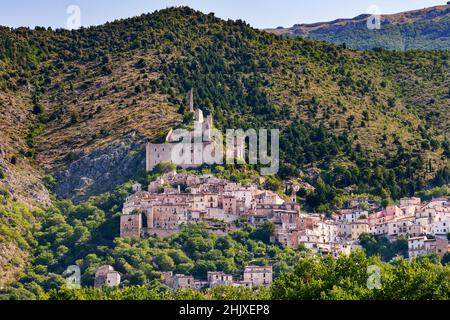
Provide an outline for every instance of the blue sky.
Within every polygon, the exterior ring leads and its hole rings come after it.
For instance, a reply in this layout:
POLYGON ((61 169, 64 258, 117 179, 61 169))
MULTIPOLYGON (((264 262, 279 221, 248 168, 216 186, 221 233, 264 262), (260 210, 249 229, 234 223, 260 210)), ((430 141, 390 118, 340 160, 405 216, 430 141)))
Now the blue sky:
POLYGON ((69 5, 78 5, 81 10, 81 24, 85 26, 96 25, 112 20, 134 16, 171 6, 186 5, 207 13, 214 12, 218 17, 236 19, 241 18, 257 28, 284 26, 291 26, 296 23, 307 23, 333 20, 337 18, 348 18, 366 12, 369 7, 375 5, 379 7, 382 13, 393 13, 432 6, 446 3, 446 0, 437 1, 433 0, 184 0, 49 0, 0 0, 0 25, 15 27, 24 26, 37 26, 65 27, 68 16, 66 10, 69 5))

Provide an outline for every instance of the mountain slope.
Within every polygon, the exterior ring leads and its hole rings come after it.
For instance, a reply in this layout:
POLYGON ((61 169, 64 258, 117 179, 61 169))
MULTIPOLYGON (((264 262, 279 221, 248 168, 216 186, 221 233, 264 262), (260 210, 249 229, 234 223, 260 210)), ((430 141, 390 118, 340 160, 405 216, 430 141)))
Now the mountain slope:
MULTIPOLYGON (((361 53, 325 44, 298 39, 283 39, 252 29, 241 21, 226 21, 185 8, 174 8, 79 31, 49 30, 5 29, 3 56, 8 69, 3 73, 5 93, 17 98, 27 91, 29 98, 18 107, 9 107, 3 118, 6 124, 17 109, 28 110, 22 141, 26 141, 29 149, 16 156, 26 164, 26 156, 38 168, 43 167, 58 178, 56 190, 63 197, 86 196, 104 191, 128 177, 137 169, 124 164, 131 163, 139 168, 142 158, 144 141, 158 137, 174 125, 182 122, 186 92, 194 86, 198 106, 214 114, 220 128, 273 126, 282 128, 282 176, 297 175, 315 166, 329 172, 340 166, 351 169, 357 180, 359 168, 367 168, 367 163, 374 170, 379 166, 394 171, 399 190, 390 192, 394 198, 418 188, 446 163, 442 147, 448 128, 449 76, 448 72, 449 54, 445 52, 426 52, 395 53, 379 52, 361 53), (124 153, 114 151, 118 142, 134 160, 122 162, 124 153), (8 48, 7 39, 15 39, 15 49, 8 48), (100 188, 95 182, 103 177, 100 188), (412 176, 408 170, 419 170, 412 176)), ((375 190, 357 184, 362 192, 375 190)), ((349 186, 356 183, 345 182, 342 186, 349 186)), ((7 135, 18 137, 13 131, 7 135)))
POLYGON ((44 207, 50 204, 49 188, 58 196, 79 201, 110 190, 137 175, 142 175, 145 141, 159 138, 170 128, 184 122, 187 91, 193 86, 197 106, 213 114, 219 128, 281 128, 281 178, 300 178, 318 187, 318 192, 310 198, 310 207, 330 210, 341 202, 340 195, 348 193, 368 193, 386 199, 412 194, 425 187, 439 183, 448 183, 441 169, 448 165, 449 145, 449 52, 358 52, 324 43, 301 39, 286 39, 253 29, 241 21, 226 21, 183 7, 163 10, 154 13, 76 31, 37 29, 37 30, 0 28, 0 192, 6 212, 15 214, 17 221, 3 214, 0 248, 6 258, 1 261, 10 279, 23 268, 33 236, 25 239, 13 232, 38 227, 39 216, 20 209, 24 205, 44 207))
POLYGON ((364 50, 378 48, 401 51, 412 49, 432 50, 430 49, 447 50, 450 48, 450 5, 443 5, 395 14, 381 16, 381 28, 370 30, 367 26, 367 21, 370 16, 366 14, 360 15, 352 19, 340 19, 329 22, 309 24, 299 24, 289 28, 280 27, 275 29, 267 29, 266 31, 280 35, 291 37, 299 36, 317 40, 321 40, 337 44, 345 44, 353 49, 364 50))

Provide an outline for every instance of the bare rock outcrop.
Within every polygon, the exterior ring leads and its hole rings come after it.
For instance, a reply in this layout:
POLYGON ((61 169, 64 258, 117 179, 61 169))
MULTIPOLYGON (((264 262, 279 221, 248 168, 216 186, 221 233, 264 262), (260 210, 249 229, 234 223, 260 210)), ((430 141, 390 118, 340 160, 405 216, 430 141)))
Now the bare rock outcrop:
POLYGON ((115 186, 119 185, 135 175, 141 169, 145 169, 145 145, 142 138, 132 133, 119 140, 114 142, 89 154, 82 156, 65 167, 64 169, 54 172, 57 184, 53 191, 62 198, 72 199, 75 203, 81 201, 90 196, 100 194, 112 190, 115 186))

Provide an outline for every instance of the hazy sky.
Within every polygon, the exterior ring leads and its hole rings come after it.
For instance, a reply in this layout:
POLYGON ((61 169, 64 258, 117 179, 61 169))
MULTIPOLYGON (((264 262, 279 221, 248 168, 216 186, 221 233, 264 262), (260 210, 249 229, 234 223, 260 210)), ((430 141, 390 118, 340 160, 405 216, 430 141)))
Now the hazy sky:
POLYGON ((375 5, 379 7, 382 13, 393 13, 432 6, 446 3, 446 0, 437 1, 431 0, 187 0, 183 1, 179 0, 0 0, 0 25, 15 27, 22 26, 37 26, 65 27, 69 14, 65 13, 69 5, 79 5, 81 12, 81 24, 85 26, 96 25, 112 20, 134 16, 172 6, 187 5, 206 13, 213 12, 220 18, 243 19, 253 26, 258 28, 284 26, 291 26, 297 23, 307 23, 333 20, 337 18, 349 18, 367 12, 369 7, 375 5))

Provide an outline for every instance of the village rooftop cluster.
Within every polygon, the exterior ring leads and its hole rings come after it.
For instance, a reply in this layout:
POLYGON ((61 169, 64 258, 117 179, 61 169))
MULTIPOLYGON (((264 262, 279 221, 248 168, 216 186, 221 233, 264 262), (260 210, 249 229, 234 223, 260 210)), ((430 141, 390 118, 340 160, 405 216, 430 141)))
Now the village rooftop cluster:
MULTIPOLYGON (((361 198, 350 199, 347 209, 339 210, 328 217, 324 214, 302 213, 300 204, 296 202, 296 186, 289 201, 285 201, 275 192, 259 188, 256 184, 243 185, 210 175, 196 175, 171 171, 161 176, 149 184, 148 191, 143 191, 139 182, 133 185, 133 194, 129 196, 124 204, 120 222, 120 236, 126 238, 159 236, 164 238, 179 232, 182 226, 203 222, 210 232, 221 235, 237 230, 240 224, 235 222, 244 220, 256 228, 266 221, 271 221, 275 226, 275 232, 271 238, 272 242, 291 247, 303 246, 318 254, 329 254, 337 258, 340 254, 349 254, 353 251, 360 248, 359 239, 362 234, 369 234, 383 236, 392 241, 402 238, 408 239, 409 256, 410 260, 420 255, 436 254, 442 257, 449 251, 449 242, 446 235, 450 232, 450 201, 446 198, 435 199, 423 204, 420 198, 401 198, 399 204, 380 209, 376 204, 361 198)), ((253 287, 262 284, 257 281, 246 283, 245 272, 243 281, 233 281, 231 275, 208 273, 208 285, 187 275, 175 275, 164 273, 163 278, 165 283, 174 288, 192 288, 211 287, 211 277, 219 277, 218 283, 253 287)), ((271 284, 272 272, 262 272, 267 274, 271 284)))
POLYGON ((275 192, 261 189, 255 184, 244 185, 209 175, 195 175, 173 171, 161 176, 149 185, 148 191, 143 191, 141 185, 137 183, 133 185, 134 193, 125 200, 120 225, 120 237, 142 237, 155 236, 168 237, 178 232, 183 225, 205 222, 211 232, 223 235, 238 229, 236 221, 244 219, 256 228, 267 220, 275 224, 275 233, 272 240, 285 246, 296 247, 301 243, 307 248, 322 254, 331 254, 336 257, 341 253, 348 254, 359 247, 358 240, 362 234, 372 234, 394 240, 404 237, 408 239, 410 259, 420 255, 435 253, 442 257, 448 250, 447 234, 450 230, 450 201, 446 198, 435 199, 423 204, 420 198, 401 198, 399 204, 376 210, 377 206, 364 199, 352 199, 349 204, 350 208, 337 211, 331 217, 321 214, 301 212, 301 206, 296 201, 296 194, 292 193, 290 201, 285 201, 275 192), (369 210, 361 209, 362 202, 368 204, 369 210), (434 237, 428 240, 427 235, 434 237))

